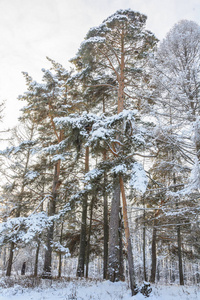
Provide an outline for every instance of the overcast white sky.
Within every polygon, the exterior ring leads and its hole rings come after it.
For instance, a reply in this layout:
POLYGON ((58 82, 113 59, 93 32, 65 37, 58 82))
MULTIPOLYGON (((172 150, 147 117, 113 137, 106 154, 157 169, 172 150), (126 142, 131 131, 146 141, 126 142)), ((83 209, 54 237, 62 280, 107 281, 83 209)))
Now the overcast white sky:
POLYGON ((186 19, 196 21, 199 25, 200 9, 200 0, 0 0, 0 100, 7 99, 6 119, 6 126, 9 124, 13 125, 17 120, 19 105, 17 100, 17 96, 26 90, 24 79, 21 72, 26 70, 35 80, 40 80, 42 67, 49 68, 49 64, 46 60, 46 55, 61 63, 68 68, 68 60, 75 55, 80 44, 91 27, 99 25, 102 21, 117 10, 120 9, 130 8, 148 16, 147 29, 151 30, 159 39, 163 38, 173 25, 182 19, 186 19))

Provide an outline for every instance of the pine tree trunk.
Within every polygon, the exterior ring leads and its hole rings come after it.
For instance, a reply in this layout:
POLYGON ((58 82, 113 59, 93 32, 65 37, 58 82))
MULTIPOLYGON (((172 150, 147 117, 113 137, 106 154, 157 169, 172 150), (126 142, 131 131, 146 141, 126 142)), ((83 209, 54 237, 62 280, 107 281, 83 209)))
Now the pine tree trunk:
POLYGON ((151 283, 155 283, 156 273, 156 265, 157 261, 156 248, 156 234, 157 236, 156 222, 154 221, 153 231, 152 238, 152 247, 151 251, 152 255, 152 261, 151 272, 150 281, 151 283))
MULTIPOLYGON (((182 260, 182 253, 181 236, 181 229, 180 224, 179 226, 180 220, 178 216, 177 218, 177 237, 178 253, 179 269, 179 279, 180 285, 184 285, 183 269, 182 260)), ((176 184, 176 175, 177 174, 173 173, 173 182, 175 186, 176 184)), ((178 209, 179 204, 178 203, 178 198, 176 201, 176 208, 178 209)), ((172 152, 173 157, 174 157, 174 153, 172 152)), ((176 191, 176 187, 175 190, 173 191, 176 191)))
MULTIPOLYGON (((104 187, 103 196, 104 214, 104 247, 103 266, 103 279, 107 279, 108 271, 108 250, 109 234, 108 215, 108 207, 107 190, 106 192, 107 184, 107 175, 105 171, 104 172, 104 187)), ((107 153, 105 149, 103 152, 103 161, 106 161, 107 159, 107 153)), ((105 99, 103 96, 103 113, 105 113, 106 112, 105 99)), ((106 148, 106 145, 104 141, 104 148, 106 148)))
POLYGON ((88 278, 89 268, 89 264, 90 248, 90 242, 92 227, 92 220, 93 210, 95 197, 93 196, 91 201, 90 208, 90 218, 89 229, 88 233, 87 246, 86 263, 86 276, 84 277, 88 278))
POLYGON ((124 271, 124 265, 123 250, 123 246, 122 235, 123 227, 122 220, 123 218, 121 209, 120 207, 120 211, 119 226, 119 279, 120 281, 124 281, 125 280, 124 271))
MULTIPOLYGON (((130 284, 131 288, 132 296, 136 294, 137 294, 136 286, 134 269, 133 262, 133 257, 131 240, 128 221, 127 205, 124 187, 124 183, 121 175, 119 178, 121 194, 122 194, 123 212, 124 227, 125 231, 127 250, 128 260, 129 270, 130 284)), ((120 68, 120 72, 118 78, 118 85, 119 83, 118 90, 118 114, 122 112, 124 109, 124 100, 125 96, 124 92, 125 86, 125 57, 124 36, 124 29, 122 29, 121 36, 121 55, 120 68)))
POLYGON ((59 252, 58 263, 58 278, 62 277, 61 276, 62 266, 62 256, 61 252, 59 252))
POLYGON ((130 283, 132 295, 133 296, 137 294, 137 292, 135 278, 134 266, 133 259, 132 247, 130 233, 128 220, 127 205, 125 194, 123 179, 120 175, 120 187, 122 196, 123 208, 123 215, 125 234, 126 237, 127 251, 128 260, 129 270, 130 283))
POLYGON ((40 243, 39 241, 36 249, 35 261, 34 268, 34 277, 37 277, 38 273, 38 265, 39 253, 40 247, 40 243))
POLYGON ((80 246, 78 263, 77 272, 77 277, 84 277, 85 256, 86 244, 86 237, 87 231, 86 233, 87 222, 86 224, 87 216, 87 197, 86 195, 84 200, 83 198, 82 211, 81 229, 80 240, 80 246))
POLYGON ((180 225, 178 225, 177 228, 177 237, 178 247, 178 251, 179 267, 179 277, 180 285, 184 285, 183 269, 182 260, 182 253, 181 238, 181 232, 180 225))
MULTIPOLYGON (((104 194, 104 261, 103 274, 103 278, 106 279, 107 279, 108 261, 108 246, 109 234, 108 217, 108 206, 107 195, 104 194)), ((103 192, 106 193, 106 192, 107 191, 103 192)))
MULTIPOLYGON (((80 243, 79 256, 77 270, 76 276, 79 277, 84 277, 85 255, 86 257, 86 243, 87 225, 87 201, 88 196, 86 195, 82 203, 82 215, 81 226, 80 243)), ((85 172, 86 174, 89 170, 89 147, 86 147, 85 160, 85 172)))
POLYGON ((147 281, 146 265, 146 224, 145 220, 146 218, 145 205, 143 202, 144 206, 143 219, 143 270, 144 280, 147 281))
MULTIPOLYGON (((38 244, 36 250, 35 260, 34 269, 34 277, 37 277, 38 275, 38 269, 39 253, 41 244, 40 240, 38 240, 38 244)), ((42 194, 44 198, 45 192, 45 182, 46 184, 45 176, 43 176, 43 178, 41 182, 42 184, 42 194)), ((43 200, 40 207, 40 211, 43 212, 43 200)), ((46 165, 46 159, 45 161, 45 167, 46 165)), ((45 169, 46 171, 46 168, 45 169)))
POLYGON ((10 250, 9 255, 8 264, 6 272, 6 276, 11 276, 12 265, 13 261, 13 254, 15 245, 14 242, 11 242, 10 246, 10 250))
POLYGON ((4 272, 7 268, 6 269, 7 261, 7 253, 6 248, 4 245, 3 252, 3 270, 4 272))
MULTIPOLYGON (((58 273, 58 278, 62 277, 61 276, 62 264, 62 254, 60 250, 59 254, 59 258, 58 273)), ((64 222, 62 222, 61 225, 60 241, 60 245, 62 245, 63 233, 64 222)))
MULTIPOLYGON (((36 250, 35 260, 34 269, 34 277, 37 277, 38 275, 38 270, 39 254, 41 244, 40 240, 38 240, 38 244, 36 250)), ((42 184, 42 194, 44 198, 45 193, 45 189, 46 179, 44 175, 43 178, 41 182, 42 184)), ((43 212, 43 200, 40 207, 40 211, 43 212)), ((46 171, 46 166, 47 162, 45 158, 45 169, 46 171)))
POLYGON ((45 257, 43 271, 42 278, 50 279, 52 275, 51 273, 52 257, 52 248, 51 244, 53 240, 53 237, 54 225, 50 225, 52 226, 48 229, 47 236, 46 249, 45 253, 45 257))
MULTIPOLYGON (((104 188, 103 195, 104 213, 104 256, 103 261, 104 259, 103 275, 103 279, 107 279, 108 263, 108 246, 109 234, 108 217, 108 204, 106 188, 107 184, 107 176, 105 171, 104 174, 104 188)), ((106 150, 104 153, 104 162, 106 159, 106 150)))
MULTIPOLYGON (((47 232, 47 236, 46 247, 44 264, 42 278, 47 278, 47 279, 52 277, 51 271, 52 259, 52 246, 54 229, 54 222, 52 222, 52 225, 48 228, 47 232)), ((57 190, 60 184, 59 182, 60 168, 60 161, 58 161, 55 166, 54 175, 53 185, 52 192, 52 197, 50 197, 49 202, 49 216, 53 216, 55 214, 56 210, 56 204, 57 194, 57 190)))
POLYGON ((112 282, 118 281, 119 279, 119 223, 120 203, 120 194, 119 177, 115 174, 114 180, 113 187, 114 185, 113 192, 113 196, 111 205, 110 222, 109 234, 108 255, 108 279, 112 282))
MULTIPOLYGON (((11 242, 10 247, 8 262, 7 270, 6 272, 6 276, 10 276, 11 274, 12 267, 13 261, 13 256, 14 252, 15 244, 14 242, 11 242)), ((24 190, 24 185, 25 187, 24 182, 21 189, 20 195, 18 199, 17 207, 15 217, 18 218, 20 217, 20 212, 21 206, 24 190)))

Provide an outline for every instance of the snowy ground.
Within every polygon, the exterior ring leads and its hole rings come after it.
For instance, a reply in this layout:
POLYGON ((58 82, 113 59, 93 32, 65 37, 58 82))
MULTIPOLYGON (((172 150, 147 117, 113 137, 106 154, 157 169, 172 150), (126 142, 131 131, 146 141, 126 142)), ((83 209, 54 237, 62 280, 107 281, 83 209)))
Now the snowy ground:
MULTIPOLYGON (((112 283, 108 281, 99 282, 80 280, 79 281, 75 280, 70 282, 53 282, 49 280, 42 280, 38 287, 23 287, 15 283, 12 287, 7 287, 9 282, 4 283, 1 278, 0 285, 0 300, 129 300, 133 299, 138 300, 147 299, 142 294, 138 294, 132 298, 126 283, 112 283)), ((200 300, 200 287, 161 286, 157 285, 158 286, 153 286, 153 290, 149 298, 151 300, 200 300)), ((30 279, 28 279, 27 286, 31 284, 30 279)), ((9 285, 12 285, 11 281, 9 285)))

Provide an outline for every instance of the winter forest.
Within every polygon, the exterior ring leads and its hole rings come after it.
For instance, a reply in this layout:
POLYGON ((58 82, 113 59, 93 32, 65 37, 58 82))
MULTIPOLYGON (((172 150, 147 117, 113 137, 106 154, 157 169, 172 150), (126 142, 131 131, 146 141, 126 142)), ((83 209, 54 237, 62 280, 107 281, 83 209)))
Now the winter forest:
MULTIPOLYGON (((193 21, 183 20, 176 24, 161 42, 145 26, 147 16, 129 9, 118 11, 106 19, 100 25, 89 30, 74 57, 70 59, 71 67, 68 71, 59 63, 48 57, 49 69, 41 69, 43 76, 41 82, 36 82, 29 73, 23 71, 26 89, 17 99, 23 103, 18 125, 8 133, 2 132, 1 137, 10 134, 11 138, 0 152, 1 167, 0 206, 0 274, 6 280, 14 276, 35 280, 52 280, 89 278, 88 280, 106 280, 112 282, 127 281, 132 297, 138 293, 148 296, 151 291, 150 284, 165 285, 197 286, 200 282, 200 221, 199 217, 200 199, 200 26, 193 21)), ((1 108, 2 115, 4 105, 2 101, 1 108)), ((73 297, 64 299, 84 299, 73 297)))

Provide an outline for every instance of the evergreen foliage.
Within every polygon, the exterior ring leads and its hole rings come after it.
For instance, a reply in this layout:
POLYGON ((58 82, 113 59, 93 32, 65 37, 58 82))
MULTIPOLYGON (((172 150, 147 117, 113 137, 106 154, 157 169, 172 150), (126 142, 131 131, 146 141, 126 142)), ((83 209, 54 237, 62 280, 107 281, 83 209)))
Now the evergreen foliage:
POLYGON ((186 279, 184 264, 192 262, 196 269, 195 281, 200 280, 198 267, 200 249, 198 241, 199 230, 200 142, 199 109, 200 67, 200 28, 196 23, 184 20, 174 26, 163 41, 157 46, 158 41, 153 33, 145 29, 146 16, 130 9, 118 11, 103 21, 100 25, 89 30, 75 57, 71 59, 74 69, 68 71, 60 64, 49 58, 50 69, 42 69, 42 83, 35 82, 28 73, 23 72, 28 90, 18 98, 25 103, 20 120, 20 127, 15 129, 9 147, 1 151, 2 166, 1 170, 2 178, 0 204, 0 248, 5 252, 6 268, 6 275, 10 276, 17 250, 22 252, 29 248, 34 254, 33 275, 51 279, 55 274, 55 260, 57 277, 63 276, 64 262, 78 258, 76 274, 79 277, 90 277, 90 263, 98 257, 103 258, 103 278, 114 282, 125 279, 124 263, 128 262, 129 277, 132 296, 139 292, 138 283, 145 281, 140 293, 148 297, 151 290, 148 280, 152 282, 158 281, 164 272, 160 267, 160 261, 166 257, 171 265, 178 264, 178 275, 170 275, 172 281, 178 278, 182 286, 186 279), (151 264, 146 258, 151 255, 151 264))

